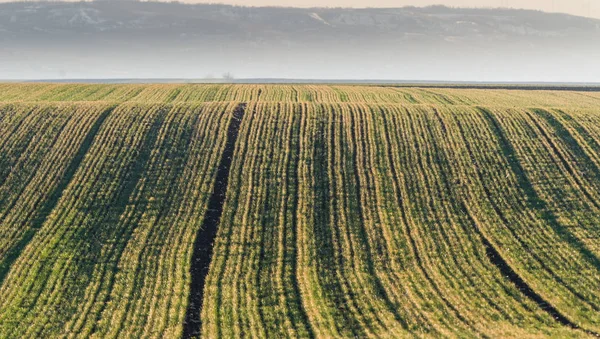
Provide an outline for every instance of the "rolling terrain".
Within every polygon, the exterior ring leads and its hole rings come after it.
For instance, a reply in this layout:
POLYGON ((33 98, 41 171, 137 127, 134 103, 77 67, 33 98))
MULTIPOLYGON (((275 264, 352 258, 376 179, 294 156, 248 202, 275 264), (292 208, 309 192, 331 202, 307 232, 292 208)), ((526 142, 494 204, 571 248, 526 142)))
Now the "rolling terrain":
POLYGON ((600 325, 600 92, 500 89, 423 88, 346 85, 0 84, 0 338, 70 337, 203 338, 260 337, 266 338, 397 337, 599 337, 600 325))

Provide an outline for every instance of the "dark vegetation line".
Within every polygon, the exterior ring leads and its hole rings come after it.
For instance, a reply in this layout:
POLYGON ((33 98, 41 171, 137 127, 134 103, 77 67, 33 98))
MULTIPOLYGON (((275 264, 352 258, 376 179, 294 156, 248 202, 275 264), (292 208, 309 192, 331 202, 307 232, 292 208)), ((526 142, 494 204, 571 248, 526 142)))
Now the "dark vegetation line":
POLYGON ((31 223, 31 227, 25 231, 21 239, 6 253, 5 260, 0 263, 0 285, 3 282, 12 265, 20 255, 22 251, 31 240, 38 230, 42 227, 48 216, 57 205, 64 191, 72 180, 84 157, 88 152, 97 134, 105 120, 117 106, 112 106, 103 112, 94 123, 92 127, 89 131, 56 187, 49 196, 37 213, 31 223))
POLYGON ((182 92, 181 88, 176 88, 170 93, 166 101, 169 103, 173 103, 178 97, 181 93, 182 92))
MULTIPOLYGON (((596 181, 600 180, 600 172, 595 164, 582 147, 561 122, 556 119, 552 114, 545 110, 541 109, 535 109, 532 111, 546 121, 555 131, 555 136, 562 140, 572 153, 577 158, 577 162, 582 164, 586 174, 593 177, 596 181)), ((572 166, 559 150, 557 145, 549 136, 542 126, 534 119, 533 120, 535 125, 542 135, 547 141, 561 163, 579 186, 582 192, 585 196, 596 208, 600 209, 600 204, 591 195, 582 180, 578 178, 572 166)), ((598 261, 595 266, 600 267, 600 261, 598 261)))
MULTIPOLYGON (((120 216, 125 212, 138 184, 142 179, 150 163, 152 151, 158 139, 161 127, 164 123, 168 109, 161 107, 154 118, 151 125, 145 133, 141 142, 137 148, 137 155, 126 165, 125 176, 119 180, 118 189, 110 201, 94 201, 91 205, 85 208, 85 213, 91 216, 92 227, 78 227, 73 234, 73 239, 82 239, 78 241, 65 243, 62 247, 63 252, 73 254, 75 258, 69 270, 69 274, 80 279, 69 285, 69 297, 62 304, 62 314, 73 316, 77 310, 77 302, 84 300, 86 291, 93 283, 89 274, 99 268, 101 279, 106 282, 110 291, 114 285, 114 274, 106 278, 107 270, 114 270, 119 260, 111 260, 114 254, 122 252, 131 236, 132 229, 128 227, 113 227, 119 223, 120 216), (103 247, 113 239, 118 239, 105 254, 103 247), (80 250, 85 247, 85 251, 80 250)), ((102 303, 98 311, 102 312, 106 308, 106 303, 102 303)), ((65 325, 63 320, 57 320, 57 326, 65 325)), ((93 324, 92 331, 96 331, 97 324, 93 324)), ((136 229, 137 224, 131 228, 136 229)))
POLYGON ((341 336, 352 337, 364 337, 365 334, 356 330, 359 326, 350 309, 350 305, 344 298, 344 294, 342 290, 342 284, 347 284, 340 277, 336 269, 337 262, 334 237, 335 228, 330 225, 336 225, 330 212, 335 205, 335 179, 331 177, 330 159, 335 157, 333 146, 334 140, 335 117, 320 103, 317 110, 318 114, 315 118, 315 129, 311 156, 313 160, 311 175, 314 180, 312 184, 314 202, 312 208, 314 219, 314 236, 316 258, 317 276, 318 282, 323 288, 323 294, 328 300, 327 306, 334 304, 336 308, 332 309, 332 315, 335 320, 334 326, 341 336))
MULTIPOLYGON (((435 153, 432 155, 435 164, 438 164, 441 181, 435 190, 445 191, 450 196, 457 195, 451 184, 452 180, 448 176, 446 169, 450 174, 450 169, 452 165, 449 160, 448 154, 437 140, 438 138, 429 120, 426 124, 427 131, 433 139, 435 153)), ((461 214, 467 218, 471 225, 477 228, 478 226, 475 221, 471 218, 468 208, 464 201, 457 199, 456 204, 452 206, 452 210, 461 214)), ((488 304, 508 319, 510 318, 507 312, 503 309, 489 296, 482 293, 481 296, 485 299, 488 304)), ((441 126, 441 136, 449 135, 446 125, 437 109, 433 108, 434 115, 441 126)), ((472 275, 464 269, 460 263, 454 257, 453 261, 461 273, 465 275, 466 279, 472 284, 478 284, 472 279, 472 275)), ((478 242, 481 234, 475 233, 476 237, 468 236, 469 242, 473 244, 478 242)), ((441 230, 444 238, 449 239, 449 234, 442 226, 441 230)), ((465 233, 469 234, 472 229, 462 226, 465 233)), ((445 217, 447 222, 451 222, 448 210, 445 217)), ((483 289, 488 289, 490 285, 486 285, 483 289)), ((481 256, 477 255, 477 258, 484 260, 481 256)))
MULTIPOLYGON (((572 236, 564 226, 560 224, 557 218, 549 209, 546 202, 537 193, 533 187, 526 174, 524 169, 517 159, 516 151, 503 131, 496 118, 486 109, 482 108, 478 108, 491 127, 494 134, 499 141, 501 150, 516 178, 519 188, 524 192, 526 207, 531 210, 536 211, 546 223, 548 223, 557 234, 566 242, 576 247, 581 250, 583 245, 580 240, 572 236)), ((570 292, 597 312, 600 312, 600 308, 596 305, 586 299, 586 297, 569 285, 548 266, 543 259, 530 249, 512 229, 508 228, 512 234, 526 250, 532 253, 532 255, 539 264, 545 270, 560 284, 570 292)), ((492 200, 490 191, 485 184, 486 181, 480 177, 486 196, 490 197, 490 202, 494 210, 504 224, 508 226, 509 222, 503 214, 492 200)), ((583 247, 582 255, 586 256, 586 249, 583 247)))
POLYGON ((420 102, 414 98, 415 97, 411 94, 406 92, 400 91, 400 93, 402 93, 405 100, 409 101, 409 103, 414 104, 419 104, 420 102))
POLYGON ((424 89, 419 89, 423 92, 429 94, 432 98, 440 103, 440 104, 445 105, 455 105, 455 103, 446 96, 442 94, 432 91, 424 89))
POLYGON ((191 283, 187 309, 183 326, 182 338, 195 338, 200 336, 201 332, 201 315, 204 287, 213 253, 212 249, 217 232, 226 196, 230 170, 239 131, 246 109, 246 103, 238 105, 234 112, 228 127, 226 145, 221 157, 212 194, 209 199, 208 207, 204 217, 202 226, 197 233, 194 245, 190 270, 191 276, 191 283))
MULTIPOLYGON (((391 143, 392 138, 391 133, 393 133, 392 127, 397 131, 399 130, 394 122, 391 126, 386 116, 388 112, 382 112, 382 116, 385 128, 385 135, 387 146, 387 155, 394 184, 397 190, 396 195, 396 199, 401 211, 401 218, 405 226, 408 239, 417 265, 423 276, 428 281, 429 285, 449 310, 463 323, 474 332, 478 332, 475 328, 446 297, 442 292, 440 288, 426 269, 413 233, 414 232, 408 220, 406 204, 402 196, 401 190, 402 186, 399 180, 400 176, 398 171, 394 162, 393 147, 391 143)), ((413 135, 417 135, 411 121, 410 123, 413 135)))
POLYGON ((257 94, 256 101, 259 101, 261 97, 263 91, 262 88, 259 88, 257 94))
POLYGON ((302 114, 305 114, 301 108, 299 113, 295 105, 292 113, 294 117, 293 121, 299 120, 291 126, 297 125, 296 129, 292 128, 291 131, 292 136, 289 141, 288 148, 290 151, 290 160, 287 171, 293 174, 287 177, 288 182, 287 185, 291 187, 293 193, 291 198, 292 214, 290 227, 292 235, 289 246, 293 249, 291 264, 292 278, 292 287, 294 296, 298 304, 297 308, 299 313, 300 320, 295 325, 298 331, 302 326, 306 332, 306 335, 310 338, 315 338, 315 334, 308 317, 308 313, 304 305, 302 294, 299 287, 298 268, 297 264, 299 260, 298 253, 298 212, 299 190, 300 185, 299 180, 301 149, 301 126, 302 114))
POLYGON ((589 132, 587 128, 582 125, 571 116, 561 110, 555 110, 564 120, 574 128, 577 132, 596 153, 600 153, 600 144, 589 132))
MULTIPOLYGON (((266 261, 270 262, 274 262, 273 255, 274 250, 269 247, 268 254, 265 248, 275 244, 275 231, 271 228, 264 227, 267 225, 273 225, 279 217, 269 215, 269 210, 278 208, 274 196, 282 189, 279 182, 273 182, 266 178, 263 183, 265 188, 264 195, 264 199, 261 203, 262 209, 260 209, 261 218, 259 220, 260 230, 258 231, 260 240, 258 262, 262 263, 266 261)), ((275 173, 279 173, 280 162, 275 155, 276 148, 282 149, 284 128, 279 129, 279 124, 282 113, 281 108, 281 102, 275 105, 270 107, 271 111, 276 106, 276 111, 273 119, 267 119, 274 123, 275 127, 268 130, 272 133, 270 137, 265 136, 264 139, 270 139, 272 143, 267 142, 263 144, 269 150, 266 157, 262 153, 257 156, 260 164, 260 168, 267 168, 271 170, 275 167, 275 173)), ((273 288, 274 283, 274 273, 272 272, 265 283, 262 279, 264 265, 259 264, 255 270, 257 284, 259 287, 258 291, 257 304, 258 322, 265 325, 265 313, 262 307, 266 304, 270 304, 274 301, 269 300, 269 289, 273 288)), ((262 174, 258 179, 262 179, 262 174)))
MULTIPOLYGON (((560 237, 568 243, 577 248, 592 265, 600 269, 600 259, 579 239, 570 232, 568 228, 559 223, 556 216, 548 209, 545 201, 541 199, 529 181, 522 167, 515 161, 509 161, 519 180, 519 186, 527 193, 527 201, 535 208, 541 211, 545 221, 549 222, 560 237)), ((600 207, 581 182, 577 177, 573 169, 568 162, 563 156, 556 145, 547 133, 531 115, 527 113, 539 133, 548 143, 551 149, 576 183, 584 195, 595 207, 600 209, 600 207)), ((503 152, 508 152, 510 159, 516 159, 516 154, 512 146, 502 131, 497 121, 489 111, 480 109, 493 126, 495 132, 501 140, 503 152)), ((574 143, 578 145, 574 152, 593 164, 593 162, 585 153, 581 147, 566 130, 562 131, 559 128, 557 136, 564 139, 567 132, 569 138, 568 142, 572 147, 574 143)), ((556 124, 551 120, 548 122, 555 128, 557 128, 556 124)), ((541 110, 536 110, 536 113, 542 115, 541 110)), ((544 117, 548 120, 548 114, 544 117)), ((560 125, 563 130, 564 126, 560 125)), ((560 124, 557 120, 556 123, 560 124)))
MULTIPOLYGON (((557 309, 548 302, 523 280, 506 261, 481 229, 478 224, 471 216, 465 203, 462 199, 460 202, 460 208, 473 226, 473 228, 480 238, 486 250, 486 254, 491 263, 499 269, 502 275, 514 284, 520 292, 534 302, 543 310, 549 314, 554 319, 563 325, 575 329, 581 329, 579 326, 572 322, 557 309)), ((503 150, 507 146, 512 147, 507 139, 502 138, 501 142, 503 150)), ((446 131, 443 121, 439 115, 438 111, 434 109, 436 115, 442 126, 444 131, 446 131)), ((466 144, 470 159, 474 159, 474 155, 468 144, 466 144)), ((464 134, 462 128, 459 123, 460 133, 464 139, 464 134)), ((485 186, 484 189, 487 196, 490 197, 490 193, 485 186)), ((447 183, 448 190, 450 189, 447 177, 442 180, 447 183)), ((480 171, 476 171, 481 179, 484 179, 480 171)), ((494 204, 494 210, 501 215, 496 206, 494 204)), ((590 331, 585 331, 590 334, 597 335, 590 331)), ((497 124, 493 129, 500 128, 497 124)), ((489 119, 495 119, 490 116, 489 119)))
MULTIPOLYGON (((140 182, 146 175, 147 181, 142 190, 146 190, 155 185, 160 174, 152 174, 152 151, 161 147, 159 137, 160 133, 170 109, 166 107, 161 107, 151 127, 146 133, 144 141, 140 146, 138 155, 128 172, 129 173, 122 190, 116 198, 115 210, 107 214, 107 219, 97 224, 109 226, 117 225, 125 212, 140 182)), ((133 234, 139 225, 139 217, 129 224, 120 228, 115 238, 120 240, 106 254, 108 258, 116 258, 113 263, 115 267, 107 266, 102 273, 102 279, 109 281, 107 291, 112 291, 116 281, 116 274, 111 274, 106 278, 106 270, 112 269, 116 272, 116 265, 121 260, 123 253, 133 234)), ((107 293, 101 301, 101 306, 97 312, 96 320, 90 333, 96 334, 98 330, 98 324, 107 306, 111 294, 107 293)), ((92 231, 85 231, 89 239, 102 239, 102 234, 109 234, 105 227, 97 227, 92 231), (88 236, 95 233, 95 236, 88 236)), ((172 195, 167 193, 160 208, 155 222, 159 222, 164 214, 164 206, 169 204, 172 195)), ((90 253, 94 255, 100 255, 100 249, 104 241, 93 243, 92 248, 98 248, 90 253)), ((143 211, 148 208, 149 201, 136 201, 136 207, 143 211)), ((173 190, 175 179, 171 177, 168 191, 173 190)), ((178 160, 174 159, 172 166, 178 166, 178 160)), ((82 263, 93 262, 95 260, 83 260, 82 263)))
MULTIPOLYGON (((574 323, 547 301, 522 279, 506 261, 499 252, 481 230, 475 222, 475 229, 480 235, 483 242, 486 248, 486 253, 491 261, 502 273, 506 277, 527 297, 536 303, 541 309, 545 311, 554 319, 563 325, 574 329, 578 329, 596 337, 600 337, 600 334, 583 328, 574 323)), ((518 181, 519 187, 525 192, 528 205, 541 212, 545 221, 550 223, 555 228, 559 225, 556 217, 547 210, 544 201, 538 196, 520 164, 516 160, 516 152, 508 139, 504 133, 495 117, 487 110, 482 107, 477 109, 484 114, 484 117, 490 124, 494 132, 499 140, 502 151, 518 181)), ((493 206, 496 211, 503 220, 505 219, 495 205, 493 206)), ((470 158, 474 157, 469 147, 470 158)), ((488 190, 484 187, 487 195, 489 196, 488 190)), ((563 232, 559 232, 562 237, 563 232)))
MULTIPOLYGON (((59 118, 55 118, 45 119, 50 122, 47 126, 39 127, 32 129, 32 138, 17 151, 18 156, 6 170, 9 170, 4 174, 6 175, 0 174, 0 186, 4 185, 13 171, 19 171, 23 168, 19 166, 21 161, 32 156, 26 153, 32 143, 36 143, 35 138, 42 130, 44 134, 48 133, 52 133, 53 126, 59 118)), ((35 171, 20 178, 23 184, 17 194, 16 188, 13 187, 9 188, 15 196, 21 197, 27 188, 28 184, 32 181, 35 175, 35 171)), ((60 123, 60 127, 57 128, 54 136, 49 143, 49 148, 54 147, 67 126, 73 117, 66 119, 60 123)), ((20 199, 13 199, 13 202, 6 203, 6 200, 11 200, 6 196, 0 198, 0 205, 6 204, 4 207, 5 214, 0 216, 0 222, 4 221, 7 216, 9 211, 13 209, 15 205, 19 204, 20 199)), ((37 167, 40 164, 38 160, 37 167)))
MULTIPOLYGON (((356 108, 355 112, 350 112, 350 119, 352 135, 353 140, 349 140, 348 144, 352 144, 353 150, 351 158, 352 165, 352 169, 354 176, 356 197, 357 201, 356 210, 359 220, 359 227, 357 232, 365 247, 366 267, 368 273, 372 278, 371 282, 378 297, 384 304, 388 310, 401 325, 404 329, 408 329, 408 325, 398 312, 396 306, 389 296, 381 280, 377 275, 368 234, 365 213, 363 209, 362 192, 360 180, 360 169, 358 157, 359 150, 359 142, 363 153, 367 151, 366 139, 364 121, 359 128, 358 126, 363 117, 361 113, 364 113, 363 109, 356 108), (360 114, 358 120, 354 115, 360 114)), ((367 161, 367 155, 363 154, 361 167, 365 169, 369 168, 367 161)))
MULTIPOLYGON (((18 162, 18 158, 21 157, 31 144, 35 142, 35 138, 41 131, 45 131, 52 128, 52 124, 60 118, 56 117, 48 117, 46 116, 51 107, 42 108, 34 107, 17 124, 5 137, 0 146, 0 151, 14 155, 0 157, 0 186, 7 180, 13 166, 18 162), (43 117, 38 120, 29 121, 29 118, 33 115, 39 115, 43 117), (16 139, 16 141, 12 140, 12 145, 8 145, 9 149, 3 149, 12 139, 16 139), (24 127, 25 131, 19 134, 21 127, 24 127), (27 125, 32 122, 33 127, 27 125), (17 160, 13 157, 17 154, 17 160), (40 123, 41 120, 46 120, 42 123, 40 123)), ((68 122, 62 124, 63 129, 68 122)))
MULTIPOLYGON (((32 107, 29 113, 22 116, 18 116, 17 119, 18 119, 17 123, 12 126, 9 131, 5 131, 5 135, 0 141, 0 152, 4 148, 7 143, 11 140, 11 136, 21 127, 28 116, 28 114, 31 114, 31 111, 35 110, 38 107, 32 107)), ((4 105, 0 108, 0 112, 5 115, 18 115, 18 106, 14 104, 10 105, 4 105)))
MULTIPOLYGON (((84 240, 87 249, 87 255, 92 257, 77 262, 76 267, 86 270, 88 265, 96 265, 97 260, 96 256, 100 256, 102 248, 107 240, 109 242, 112 236, 123 239, 129 239, 130 235, 125 233, 126 229, 115 230, 113 226, 117 224, 125 211, 137 187, 150 165, 151 156, 158 139, 161 127, 164 123, 168 109, 164 108, 160 108, 151 126, 147 131, 142 142, 139 146, 137 155, 128 166, 125 176, 120 183, 121 188, 110 203, 107 213, 95 220, 96 227, 89 229, 81 229, 76 237, 84 240)), ((111 255, 112 251, 105 254, 111 255)), ((77 249, 72 249, 75 253, 77 249)))
MULTIPOLYGON (((436 140, 435 133, 430 123, 425 123, 425 127, 426 131, 432 139, 433 153, 429 156, 432 158, 434 166, 438 167, 440 178, 441 179, 439 184, 431 183, 436 187, 432 187, 434 191, 444 191, 451 196, 453 191, 450 185, 451 180, 450 179, 445 171, 444 165, 450 166, 446 155, 441 145, 436 140)), ((433 112, 440 123, 442 130, 442 135, 447 135, 447 129, 437 109, 433 107, 433 112)), ((463 215, 469 215, 466 205, 462 200, 457 200, 458 205, 457 208, 461 211, 463 215)), ((467 272, 466 273, 459 263, 455 261, 457 265, 458 270, 465 274, 468 280, 472 282, 471 278, 467 272)), ((493 307, 497 307, 487 296, 482 295, 485 300, 493 307)), ((462 320, 474 331, 477 329, 469 322, 462 320)), ((447 232, 442 229, 443 238, 449 238, 447 232)), ((450 221, 447 212, 445 218, 449 223, 450 221)), ((485 334, 481 334, 482 337, 487 338, 491 338, 485 334)), ((431 210, 435 210, 435 206, 430 206, 431 210)), ((415 131, 413 127, 413 135, 417 135, 415 131)), ((420 171, 425 171, 422 167, 420 171)))
MULTIPOLYGON (((328 233, 330 245, 332 262, 328 271, 333 270, 339 283, 335 286, 337 294, 334 297, 334 302, 340 311, 343 322, 336 324, 339 331, 346 335, 348 329, 356 339, 366 337, 365 329, 359 322, 350 309, 350 303, 354 309, 360 309, 355 298, 354 299, 351 284, 345 274, 345 264, 341 255, 336 255, 333 251, 341 252, 343 247, 341 229, 337 226, 340 224, 338 212, 344 210, 339 198, 338 180, 335 166, 338 152, 336 153, 338 128, 343 128, 337 124, 342 122, 342 116, 336 116, 336 111, 333 106, 325 111, 329 116, 327 129, 329 130, 328 140, 329 144, 326 145, 326 172, 318 173, 314 173, 317 177, 321 176, 325 177, 324 173, 327 173, 327 183, 330 195, 325 197, 327 203, 325 212, 328 213, 324 227, 327 229, 328 233), (351 293, 346 293, 342 288, 343 286, 351 293)), ((328 290, 334 288, 332 283, 326 284, 328 290)), ((323 281, 327 282, 332 277, 325 275, 323 281)))

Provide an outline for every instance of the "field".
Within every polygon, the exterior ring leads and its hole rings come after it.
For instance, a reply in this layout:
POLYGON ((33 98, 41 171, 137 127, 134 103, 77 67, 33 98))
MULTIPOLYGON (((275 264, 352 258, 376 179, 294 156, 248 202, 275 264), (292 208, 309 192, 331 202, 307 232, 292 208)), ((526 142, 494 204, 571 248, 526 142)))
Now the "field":
POLYGON ((600 92, 311 85, 122 85, 0 84, 0 338, 82 337, 113 338, 215 338, 488 337, 594 337, 600 334, 600 92))

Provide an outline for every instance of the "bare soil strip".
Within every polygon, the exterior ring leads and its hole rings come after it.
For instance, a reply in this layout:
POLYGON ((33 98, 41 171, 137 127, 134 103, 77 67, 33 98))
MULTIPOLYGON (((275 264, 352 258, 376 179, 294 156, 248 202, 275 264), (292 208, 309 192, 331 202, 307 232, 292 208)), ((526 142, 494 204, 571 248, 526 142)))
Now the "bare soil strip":
POLYGON ((198 232, 195 240, 190 270, 191 276, 191 282, 189 300, 186 312, 182 338, 195 338, 200 336, 201 332, 201 314, 205 281, 208 273, 212 256, 212 251, 222 213, 227 191, 230 170, 236 143, 239 131, 246 109, 246 104, 244 103, 238 106, 234 112, 228 128, 227 135, 226 145, 221 157, 214 186, 204 218, 202 226, 198 232))

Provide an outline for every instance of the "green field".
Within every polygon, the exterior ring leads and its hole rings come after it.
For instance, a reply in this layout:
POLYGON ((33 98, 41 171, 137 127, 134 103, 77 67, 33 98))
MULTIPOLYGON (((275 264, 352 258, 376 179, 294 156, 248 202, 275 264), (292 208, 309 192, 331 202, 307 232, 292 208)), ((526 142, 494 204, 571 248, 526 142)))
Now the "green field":
POLYGON ((600 334, 600 92, 313 85, 120 85, 0 84, 0 338, 92 337, 101 338, 207 338, 293 338, 592 337, 600 334))

